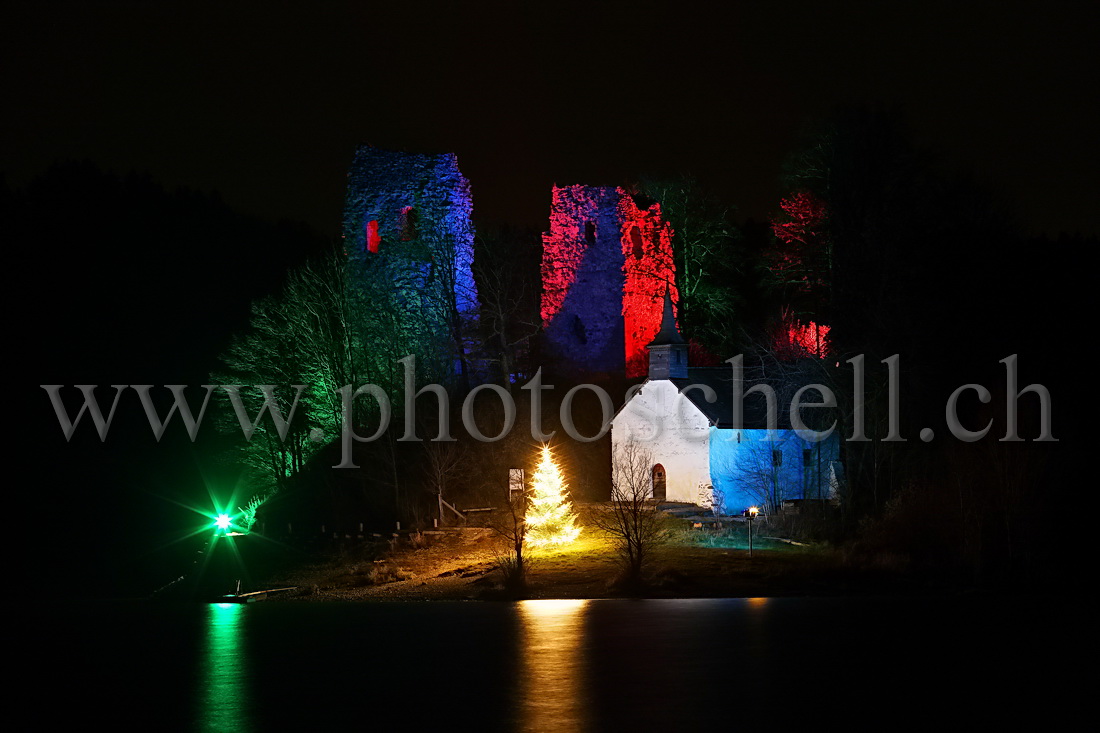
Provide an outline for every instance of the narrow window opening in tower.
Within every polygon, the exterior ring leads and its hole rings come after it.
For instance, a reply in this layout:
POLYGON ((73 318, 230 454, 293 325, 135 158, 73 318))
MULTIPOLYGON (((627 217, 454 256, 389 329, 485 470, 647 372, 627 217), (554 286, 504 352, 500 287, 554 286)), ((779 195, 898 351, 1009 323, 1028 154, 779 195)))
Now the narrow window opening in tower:
POLYGON ((595 243, 596 233, 596 224, 590 221, 585 223, 585 240, 587 245, 590 246, 595 243))
POLYGON ((381 239, 378 230, 378 220, 371 220, 367 222, 365 234, 367 250, 371 253, 378 253, 381 239))
POLYGON ((644 249, 642 236, 638 227, 635 225, 631 227, 630 236, 632 244, 632 252, 635 259, 642 259, 644 253, 644 249))
POLYGON ((417 214, 415 209, 411 206, 406 206, 402 208, 400 221, 401 229, 401 241, 410 241, 416 238, 417 234, 417 214))

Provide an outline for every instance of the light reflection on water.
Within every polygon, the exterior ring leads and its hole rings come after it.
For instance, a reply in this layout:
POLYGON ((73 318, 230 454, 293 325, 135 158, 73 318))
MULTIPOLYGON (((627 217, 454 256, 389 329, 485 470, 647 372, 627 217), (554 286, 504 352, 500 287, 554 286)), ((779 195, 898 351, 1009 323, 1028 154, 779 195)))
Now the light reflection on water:
POLYGON ((206 642, 201 663, 201 707, 199 715, 204 731, 251 730, 248 713, 250 693, 249 682, 248 657, 244 645, 245 604, 219 603, 207 605, 206 642))
POLYGON ((767 657, 769 636, 767 631, 768 609, 769 598, 764 597, 743 598, 743 618, 744 640, 743 645, 746 655, 750 654, 755 657, 767 657))
POLYGON ((584 639, 584 610, 589 601, 583 600, 529 600, 518 603, 521 626, 521 655, 522 663, 518 694, 521 731, 581 731, 589 729, 588 710, 584 692, 587 688, 583 653, 584 639))
POLYGON ((274 603, 197 606, 126 603, 57 606, 38 638, 60 640, 48 656, 51 670, 28 678, 51 687, 61 682, 82 690, 87 719, 115 719, 126 710, 117 730, 378 730, 581 731, 722 729, 744 724, 764 706, 774 722, 813 724, 855 699, 876 702, 870 708, 843 707, 849 717, 887 708, 941 719, 946 712, 964 712, 980 701, 984 710, 1011 710, 1021 699, 1042 699, 1054 707, 1065 703, 1059 656, 1076 647, 1057 636, 1083 619, 1044 599, 966 598, 825 598, 543 601, 515 603, 274 603), (1033 629, 1043 629, 1043 644, 1027 639, 1033 629), (989 691, 975 697, 975 679, 989 691), (58 678, 58 659, 66 671, 58 678))

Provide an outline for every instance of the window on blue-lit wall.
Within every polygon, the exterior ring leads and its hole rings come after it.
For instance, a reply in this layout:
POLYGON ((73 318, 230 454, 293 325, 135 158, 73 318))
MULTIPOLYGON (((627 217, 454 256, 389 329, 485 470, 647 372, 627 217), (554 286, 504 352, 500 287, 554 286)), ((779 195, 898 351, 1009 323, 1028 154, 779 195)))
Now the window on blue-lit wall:
POLYGON ((596 224, 590 221, 585 223, 585 238, 586 244, 590 246, 595 243, 596 235, 596 224))
POLYGON ((367 222, 365 229, 365 241, 368 252, 376 254, 379 250, 380 241, 381 241, 378 229, 378 220, 371 220, 367 222))
POLYGON ((401 241, 410 241, 416 238, 417 234, 417 214, 415 209, 411 206, 402 207, 400 221, 401 241))

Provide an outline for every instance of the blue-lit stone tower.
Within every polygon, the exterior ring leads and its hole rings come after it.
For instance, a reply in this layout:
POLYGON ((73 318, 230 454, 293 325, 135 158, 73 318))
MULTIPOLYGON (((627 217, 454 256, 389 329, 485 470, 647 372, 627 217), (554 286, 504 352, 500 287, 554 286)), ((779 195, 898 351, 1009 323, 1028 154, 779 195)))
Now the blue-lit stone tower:
POLYGON ((357 148, 348 176, 343 233, 345 251, 378 308, 392 309, 392 315, 401 319, 410 348, 421 352, 431 344, 448 344, 451 355, 417 353, 418 360, 435 357, 454 358, 456 372, 467 373, 478 309, 478 297, 473 275, 474 235, 470 182, 460 172, 455 154, 429 155, 388 151, 365 145, 357 148))

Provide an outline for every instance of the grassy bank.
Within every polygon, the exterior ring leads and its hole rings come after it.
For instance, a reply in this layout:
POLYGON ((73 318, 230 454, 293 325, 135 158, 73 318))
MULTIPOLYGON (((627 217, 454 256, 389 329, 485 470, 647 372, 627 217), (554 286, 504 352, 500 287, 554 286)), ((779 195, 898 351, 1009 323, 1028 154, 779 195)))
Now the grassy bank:
MULTIPOLYGON (((746 530, 742 525, 716 530, 690 529, 690 522, 671 525, 665 541, 655 550, 647 575, 647 586, 634 594, 650 597, 738 597, 904 593, 928 591, 928 580, 911 577, 900 560, 888 557, 862 557, 824 546, 802 546, 756 537, 750 558, 746 530)), ((318 600, 439 600, 504 598, 503 579, 497 562, 508 554, 508 543, 488 529, 470 528, 435 534, 412 534, 393 542, 351 548, 298 565, 269 579, 273 585, 295 585, 301 589, 296 598, 318 600)), ((622 568, 614 541, 593 526, 585 526, 579 539, 563 549, 528 551, 527 598, 596 598, 620 595, 614 583, 622 568)))

